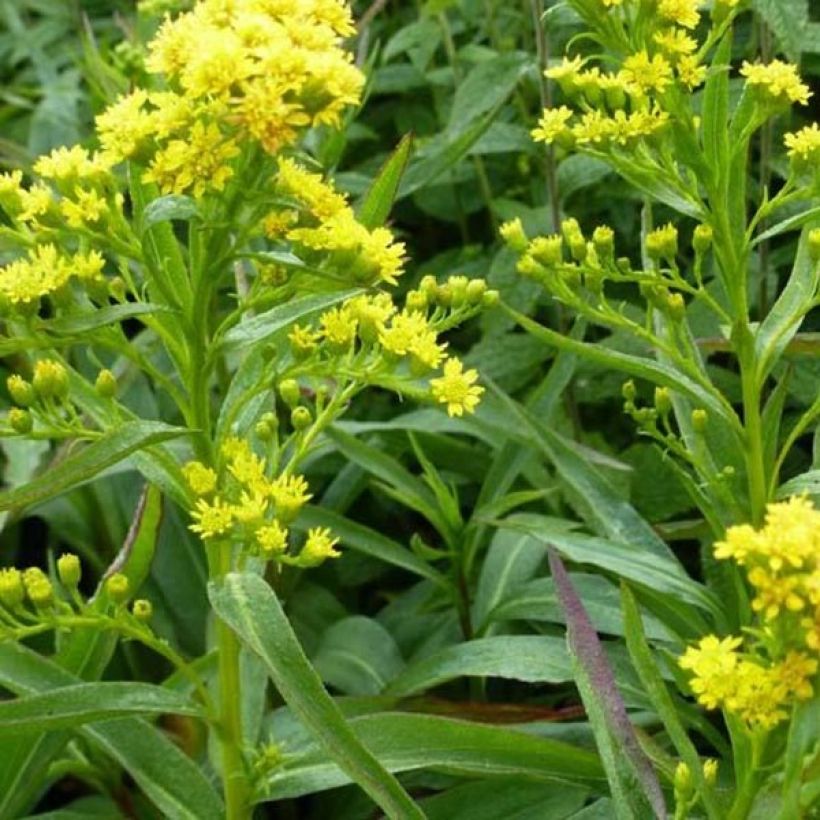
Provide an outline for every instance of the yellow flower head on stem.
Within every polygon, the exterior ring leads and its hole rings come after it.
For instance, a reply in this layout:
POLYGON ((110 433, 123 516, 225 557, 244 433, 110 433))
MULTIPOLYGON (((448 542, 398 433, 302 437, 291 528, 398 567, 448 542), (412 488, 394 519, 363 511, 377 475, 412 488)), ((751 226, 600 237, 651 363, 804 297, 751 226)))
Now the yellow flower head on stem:
POLYGON ((461 416, 466 412, 473 413, 485 388, 475 384, 478 378, 478 373, 474 369, 464 371, 463 364, 459 359, 449 358, 444 364, 443 376, 430 381, 434 398, 439 402, 447 405, 448 416, 461 416))

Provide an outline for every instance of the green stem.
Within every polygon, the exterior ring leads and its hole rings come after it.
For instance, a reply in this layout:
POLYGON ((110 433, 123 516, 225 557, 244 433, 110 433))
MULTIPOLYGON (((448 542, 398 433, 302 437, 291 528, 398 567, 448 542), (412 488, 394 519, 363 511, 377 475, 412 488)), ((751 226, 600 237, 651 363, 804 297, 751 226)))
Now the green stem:
POLYGON ((752 523, 757 526, 762 522, 768 498, 762 423, 760 407, 761 396, 756 373, 756 360, 753 353, 751 335, 746 328, 743 333, 748 335, 748 339, 741 346, 746 349, 740 360, 746 446, 745 452, 752 523))
POLYGON ((766 735, 754 734, 751 739, 752 753, 752 759, 748 768, 742 775, 732 806, 726 820, 746 820, 753 806, 754 800, 760 789, 763 779, 759 773, 760 764, 765 743, 766 735))

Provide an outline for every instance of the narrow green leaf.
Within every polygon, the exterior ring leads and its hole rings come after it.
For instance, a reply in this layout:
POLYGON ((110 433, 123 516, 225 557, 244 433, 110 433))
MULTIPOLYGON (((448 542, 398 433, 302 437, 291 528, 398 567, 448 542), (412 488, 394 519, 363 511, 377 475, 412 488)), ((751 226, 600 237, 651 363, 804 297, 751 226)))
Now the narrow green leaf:
MULTIPOLYGON (((220 799, 203 773, 165 734, 139 718, 121 718, 80 727, 78 733, 127 770, 137 784, 164 815, 182 820, 224 820, 224 809, 220 799)), ((0 643, 0 684, 19 696, 38 694, 81 683, 78 678, 24 646, 14 643, 0 643)))
POLYGON ((753 248, 760 243, 775 237, 789 231, 802 226, 806 223, 820 217, 820 206, 815 206, 799 213, 793 215, 783 220, 756 236, 751 244, 753 248))
MULTIPOLYGON (((388 713, 350 719, 350 725, 360 740, 372 750, 385 767, 394 772, 435 769, 471 777, 480 776, 515 775, 537 781, 590 786, 598 790, 605 789, 604 775, 595 753, 565 743, 510 729, 434 716, 403 713, 388 713)), ((352 780, 342 767, 329 760, 323 748, 313 745, 292 756, 288 766, 277 769, 264 786, 263 796, 270 800, 294 797, 341 786, 352 780)))
POLYGON ((801 801, 801 793, 806 782, 811 778, 816 781, 816 776, 806 772, 805 768, 811 759, 812 751, 817 749, 820 738, 820 695, 816 694, 811 700, 800 703, 796 706, 790 722, 783 766, 782 803, 776 820, 791 820, 803 816, 805 807, 801 801))
POLYGON ((296 322, 364 292, 360 289, 350 289, 343 291, 325 294, 303 296, 247 319, 230 329, 221 340, 224 346, 241 348, 262 343, 280 331, 296 322))
POLYGON ((784 499, 794 495, 798 495, 805 493, 816 497, 820 497, 820 469, 808 471, 797 476, 784 483, 778 488, 777 495, 777 499, 784 499))
POLYGON ((117 305, 110 305, 77 315, 72 315, 42 322, 43 331, 61 335, 78 335, 113 324, 117 324, 127 319, 160 312, 174 312, 173 308, 163 305, 140 302, 117 305))
POLYGON ((53 466, 33 481, 0 494, 0 510, 25 507, 44 501, 89 481, 106 469, 137 451, 158 443, 187 434, 187 429, 150 421, 129 421, 111 430, 53 466))
POLYGON ((713 59, 703 93, 702 118, 704 133, 703 139, 706 157, 713 173, 718 174, 720 170, 728 166, 729 146, 726 124, 729 116, 729 65, 732 49, 732 34, 726 34, 722 39, 713 59))
POLYGON ((362 201, 358 206, 357 213, 359 222, 370 230, 385 224, 398 192, 399 186, 410 156, 413 144, 412 135, 405 135, 395 150, 381 168, 362 201))
POLYGON ((621 598, 626 630, 626 644, 635 669, 647 694, 656 710, 679 756, 688 767, 700 793, 708 817, 712 820, 720 820, 722 815, 716 803, 712 787, 707 784, 703 774, 702 763, 695 747, 680 720, 678 710, 661 675, 646 638, 643 621, 637 602, 626 584, 621 584, 621 598))
POLYGON ((572 670, 564 641, 558 637, 540 636, 518 636, 504 635, 473 640, 448 647, 411 665, 387 687, 386 694, 404 697, 420 693, 454 679, 462 677, 495 677, 534 683, 562 683, 572 680, 572 670))
POLYGON ((262 658, 275 685, 287 703, 322 744, 326 753, 392 818, 424 818, 423 814, 400 785, 358 739, 329 695, 306 657, 274 592, 260 577, 249 574, 229 573, 221 584, 209 586, 209 597, 216 612, 234 629, 245 644, 262 658))
POLYGON ((157 686, 135 682, 106 682, 102 683, 80 683, 0 703, 0 737, 75 727, 83 724, 137 714, 172 714, 201 716, 201 710, 186 698, 157 686))

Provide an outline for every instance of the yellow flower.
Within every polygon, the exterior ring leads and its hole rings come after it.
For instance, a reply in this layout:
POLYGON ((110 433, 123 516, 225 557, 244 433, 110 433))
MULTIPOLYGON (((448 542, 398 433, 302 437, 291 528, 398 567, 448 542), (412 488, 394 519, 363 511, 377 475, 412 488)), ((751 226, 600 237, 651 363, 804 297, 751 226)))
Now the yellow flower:
POLYGON ((662 31, 656 32, 653 38, 655 42, 669 59, 674 63, 681 57, 693 54, 697 49, 697 41, 682 30, 675 28, 671 28, 662 31))
POLYGON ((398 356, 403 356, 409 353, 415 340, 429 331, 429 325, 426 318, 420 312, 404 310, 392 318, 389 326, 384 326, 379 335, 379 342, 385 350, 398 356))
POLYGON ((602 143, 607 143, 614 133, 614 122, 599 110, 594 110, 585 113, 579 122, 574 125, 571 131, 574 138, 579 145, 592 145, 597 147, 602 143))
POLYGON ((567 125, 568 121, 573 117, 573 111, 566 106, 561 106, 558 108, 544 110, 537 126, 532 132, 532 136, 534 140, 550 144, 554 142, 558 139, 569 134, 570 130, 567 125))
POLYGON ((464 412, 473 413, 485 388, 474 384, 478 378, 478 373, 474 370, 463 371, 463 364, 459 359, 451 358, 445 362, 443 376, 430 381, 434 398, 447 406, 448 416, 461 416, 464 412))
POLYGON ((329 530, 325 528, 311 528, 308 532, 306 541, 299 555, 299 563, 303 566, 315 566, 327 559, 339 557, 341 553, 334 548, 340 539, 333 538, 329 530))
POLYGON ((320 334, 316 331, 310 328, 298 325, 294 325, 288 335, 288 339, 291 347, 296 358, 302 359, 310 355, 316 348, 320 339, 320 334))
POLYGON ((234 507, 234 516, 238 522, 245 524, 253 524, 262 521, 267 510, 268 504, 268 499, 258 490, 264 488, 259 488, 252 492, 242 492, 239 502, 234 507))
POLYGON ((698 697, 699 702, 711 709, 716 708, 725 696, 731 685, 731 677, 738 663, 737 648, 742 644, 742 638, 728 637, 722 640, 713 635, 709 635, 700 640, 697 645, 688 647, 678 661, 680 667, 692 673, 693 677, 691 683, 692 689, 698 697))
POLYGON ((746 78, 747 86, 758 88, 773 101, 798 103, 802 105, 808 104, 808 100, 812 95, 807 85, 802 82, 795 66, 777 59, 767 64, 743 62, 740 74, 746 78))
POLYGON ((788 155, 793 162, 804 164, 817 164, 820 160, 820 128, 816 122, 796 132, 785 134, 785 143, 788 149, 788 155))
POLYGON ((73 199, 65 198, 60 201, 59 208, 69 227, 78 229, 88 226, 92 226, 99 222, 106 214, 108 210, 108 203, 94 190, 77 189, 73 195, 73 199))
POLYGON ((265 461, 251 450, 250 444, 246 440, 235 437, 231 437, 224 442, 221 449, 222 455, 228 460, 228 469, 232 476, 243 486, 257 492, 263 491, 267 487, 265 475, 265 461))
POLYGON ((545 70, 544 73, 546 77, 557 81, 565 94, 572 94, 575 89, 575 82, 578 74, 583 66, 584 62, 580 56, 570 59, 564 56, 560 65, 545 70))
POLYGON ((240 152, 237 144, 230 138, 224 136, 216 124, 206 125, 198 120, 184 139, 173 139, 163 148, 156 152, 147 172, 143 174, 143 181, 156 183, 164 193, 182 194, 191 189, 194 197, 199 197, 211 190, 221 191, 235 172, 229 162, 240 152))
POLYGON ((386 323, 396 311, 395 305, 387 293, 379 293, 374 295, 365 295, 352 299, 346 303, 346 307, 349 312, 356 320, 358 324, 358 332, 361 339, 364 343, 372 344, 376 342, 386 323))
POLYGON ((650 58, 647 51, 643 50, 627 57, 624 61, 621 75, 624 81, 644 92, 654 92, 662 93, 672 81, 672 70, 668 61, 661 54, 656 54, 650 58))
POLYGON ((775 673, 791 695, 800 700, 805 700, 811 698, 813 694, 813 689, 811 681, 818 669, 818 661, 801 652, 791 651, 786 656, 775 668, 775 673))
POLYGON ((255 534, 256 540, 262 553, 266 557, 272 557, 283 554, 287 548, 287 538, 288 532, 276 520, 257 529, 255 534))
POLYGON ((34 172, 41 177, 59 182, 71 182, 82 181, 91 182, 98 181, 107 173, 107 167, 100 157, 92 158, 87 150, 79 146, 55 148, 50 154, 40 157, 34 165, 34 172))
POLYGON ((697 9, 700 4, 699 0, 660 0, 658 11, 659 15, 665 20, 690 29, 695 28, 699 22, 700 16, 697 9))
POLYGON ((702 84, 705 80, 707 73, 706 67, 698 63, 697 58, 693 56, 683 56, 678 62, 676 67, 678 76, 681 82, 688 87, 690 91, 702 84))
POLYGON ((335 191, 331 183, 325 182, 319 174, 308 172, 294 161, 288 158, 279 159, 276 181, 277 190, 282 194, 292 197, 304 205, 320 220, 325 220, 347 209, 347 202, 344 196, 335 191))
POLYGON ((357 326, 357 320, 346 307, 330 309, 319 318, 325 340, 333 347, 339 349, 348 349, 356 338, 357 326))
POLYGON ((222 535, 229 531, 232 526, 234 518, 234 508, 217 497, 211 503, 202 498, 197 501, 195 510, 190 514, 195 523, 189 525, 190 530, 200 535, 203 539, 207 539, 222 535))
POLYGON ((269 484, 268 492, 275 505, 277 518, 284 523, 292 522, 302 507, 312 496, 308 492, 308 485, 304 477, 297 475, 289 476, 283 474, 269 484))
POLYGON ((103 149, 105 160, 113 164, 133 157, 153 134, 153 117, 145 107, 148 97, 148 92, 139 89, 129 94, 122 96, 95 118, 97 134, 103 149))
POLYGON ((217 476, 214 470, 197 461, 190 461, 182 469, 183 476, 191 489, 196 495, 201 496, 209 494, 216 488, 217 480, 217 476))

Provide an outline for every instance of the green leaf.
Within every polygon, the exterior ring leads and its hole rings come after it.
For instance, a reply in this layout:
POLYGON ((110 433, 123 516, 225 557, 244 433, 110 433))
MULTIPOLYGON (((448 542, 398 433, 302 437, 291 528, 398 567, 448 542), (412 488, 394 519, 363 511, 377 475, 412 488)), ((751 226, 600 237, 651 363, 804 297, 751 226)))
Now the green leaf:
MULTIPOLYGON (((371 749, 386 768, 395 772, 425 769, 441 769, 449 773, 467 776, 520 776, 536 781, 591 786, 597 789, 605 788, 604 776, 595 753, 565 743, 509 729, 433 716, 403 713, 388 713, 350 719, 350 725, 359 739, 371 749)), ((289 766, 278 768, 263 786, 263 795, 268 799, 282 799, 346 785, 351 779, 342 768, 331 761, 320 746, 312 746, 289 759, 289 766)))
POLYGON ((188 221, 200 215, 195 201, 189 196, 171 194, 159 197, 147 204, 142 214, 142 227, 144 231, 160 223, 176 220, 188 221))
POLYGON ((751 243, 751 247, 755 247, 760 243, 793 229, 803 226, 806 222, 814 220, 820 216, 820 206, 816 206, 791 216, 776 224, 762 233, 758 234, 751 243))
POLYGON ((776 820, 791 820, 802 816, 805 808, 801 803, 801 793, 807 782, 816 782, 816 777, 805 770, 820 741, 820 696, 816 694, 811 700, 797 704, 791 718, 783 765, 782 804, 776 820))
POLYGON ((340 539, 343 547, 348 548, 398 567, 430 580, 444 588, 449 588, 448 580, 439 572, 408 549, 397 542, 378 532, 343 516, 325 507, 307 506, 300 514, 294 526, 298 529, 304 530, 314 527, 327 527, 340 539))
POLYGON ((187 429, 150 421, 129 421, 111 430, 65 458, 33 481, 0 494, 0 510, 26 507, 46 500, 76 487, 93 479, 103 471, 137 451, 158 443, 187 434, 187 429))
POLYGON ((141 302, 107 306, 85 313, 63 317, 50 321, 43 321, 42 326, 44 331, 60 335, 77 335, 85 333, 113 324, 117 324, 127 319, 160 312, 174 312, 173 308, 164 305, 141 302))
POLYGON ((664 558, 645 550, 631 542, 621 542, 569 531, 554 525, 553 520, 541 515, 526 513, 517 513, 500 522, 499 525, 529 534, 533 537, 553 546, 568 560, 574 563, 598 567, 619 577, 629 579, 653 591, 672 595, 708 613, 719 612, 717 602, 705 587, 691 579, 675 558, 664 558))
POLYGON ((792 62, 799 63, 802 51, 805 31, 809 23, 809 7, 808 0, 753 0, 752 4, 755 10, 775 34, 783 50, 792 62))
POLYGON ((713 59, 703 93, 702 118, 704 133, 703 140, 706 157, 713 174, 718 175, 728 166, 729 148, 728 134, 726 125, 729 117, 729 65, 732 49, 732 36, 729 32, 722 39, 713 59))
POLYGON ((820 497, 820 469, 805 472, 791 479, 780 486, 777 491, 777 499, 785 499, 791 496, 805 493, 815 497, 820 497))
POLYGON ((107 682, 103 683, 80 683, 0 703, 0 736, 25 734, 75 727, 84 724, 136 714, 172 714, 201 716, 201 709, 180 695, 149 684, 134 682, 107 682))
POLYGON ((239 636, 244 643, 262 658, 275 685, 287 703, 323 746, 323 754, 328 755, 392 818, 424 818, 423 814, 400 785, 358 739, 331 698, 327 694, 318 676, 306 657, 274 592, 260 577, 249 574, 229 573, 221 584, 209 585, 209 597, 216 612, 239 636))
POLYGON ((755 346, 758 364, 756 376, 759 385, 762 385, 788 344, 797 332, 806 314, 811 307, 820 286, 820 264, 812 260, 808 245, 808 235, 814 224, 805 227, 802 233, 794 265, 787 284, 759 327, 755 335, 755 346))
POLYGON ((224 346, 241 348, 262 343, 283 329, 318 312, 322 311, 363 292, 361 289, 350 289, 334 293, 303 296, 247 319, 230 329, 221 340, 224 346))
POLYGON ((567 623, 567 642, 577 685, 593 730, 613 797, 616 816, 621 820, 641 820, 653 816, 661 820, 667 817, 664 796, 651 764, 640 746, 601 644, 563 565, 555 552, 549 551, 549 563, 567 623))
POLYGON ((564 641, 558 637, 538 636, 514 636, 506 635, 477 639, 448 647, 407 667, 405 671, 387 687, 386 694, 404 697, 424 692, 450 680, 462 677, 495 677, 534 683, 562 683, 572 680, 572 672, 564 641))
MULTIPOLYGON (((224 820, 224 809, 220 799, 203 773, 167 736, 144 721, 136 718, 121 718, 80 727, 78 732, 126 770, 164 816, 188 820, 224 820)), ((0 643, 0 684, 20 696, 37 694, 81 683, 77 678, 31 650, 15 643, 0 643)))
POLYGON ((411 154, 413 142, 411 135, 406 135, 382 167, 359 206, 357 210, 358 221, 368 229, 373 229, 382 225, 386 222, 397 195, 400 183, 411 154))
POLYGON ((675 369, 647 358, 640 357, 574 339, 542 326, 528 317, 502 304, 503 309, 525 330, 546 343, 559 349, 571 351, 606 368, 611 368, 639 378, 644 378, 655 384, 677 390, 699 402, 700 406, 709 410, 727 421, 740 441, 742 431, 737 416, 723 397, 710 384, 708 388, 684 375, 675 369))
POLYGON ((477 63, 458 85, 453 102, 447 129, 452 134, 464 133, 476 119, 487 112, 498 108, 511 94, 533 61, 529 55, 518 52, 497 53, 493 58, 477 63))
POLYGON ((390 681, 400 674, 405 664, 391 634, 378 622, 364 616, 351 616, 334 623, 323 635, 319 646, 312 659, 315 668, 324 681, 343 694, 352 695, 373 695, 381 693, 390 681))

